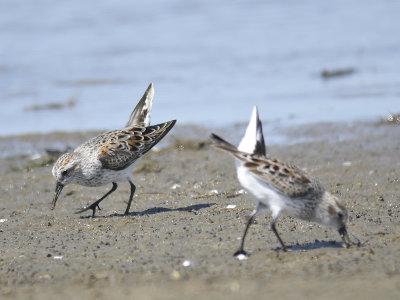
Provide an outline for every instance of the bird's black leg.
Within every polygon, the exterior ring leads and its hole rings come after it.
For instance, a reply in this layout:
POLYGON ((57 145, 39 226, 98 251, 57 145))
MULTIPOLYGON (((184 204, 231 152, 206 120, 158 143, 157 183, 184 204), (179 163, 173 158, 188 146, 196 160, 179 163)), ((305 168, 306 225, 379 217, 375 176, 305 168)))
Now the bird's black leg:
POLYGON ((274 233, 279 241, 283 249, 283 251, 287 251, 287 248, 280 237, 276 229, 275 224, 275 220, 273 220, 271 224, 271 228, 274 233))
POLYGON ((113 185, 110 191, 108 192, 102 197, 101 198, 90 205, 82 209, 75 212, 76 214, 84 212, 90 209, 93 211, 92 217, 96 216, 95 215, 96 208, 98 208, 100 211, 99 203, 103 200, 109 195, 117 189, 117 183, 113 182, 113 185))
POLYGON ((136 187, 135 186, 131 181, 130 179, 129 182, 131 187, 131 191, 130 196, 127 207, 124 214, 127 215, 129 214, 129 212, 131 204, 135 191, 136 187))
POLYGON ((252 223, 254 218, 257 213, 258 208, 254 210, 250 216, 246 225, 246 227, 242 238, 241 243, 239 250, 234 253, 234 256, 242 255, 246 255, 247 257, 247 253, 244 250, 244 246, 245 238, 247 234, 249 228, 252 223))
POLYGON ((351 246, 349 245, 358 245, 356 244, 351 242, 351 241, 348 235, 345 225, 344 225, 338 230, 341 237, 347 249, 348 248, 351 246))

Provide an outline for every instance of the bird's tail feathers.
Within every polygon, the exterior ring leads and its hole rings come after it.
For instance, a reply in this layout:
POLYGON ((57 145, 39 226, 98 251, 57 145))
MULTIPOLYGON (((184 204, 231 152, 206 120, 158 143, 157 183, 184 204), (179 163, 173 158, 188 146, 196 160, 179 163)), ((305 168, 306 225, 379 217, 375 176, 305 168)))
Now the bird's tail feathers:
POLYGON ((210 137, 213 143, 213 146, 217 148, 230 153, 233 154, 239 150, 233 145, 223 139, 217 135, 213 133, 212 133, 210 137))

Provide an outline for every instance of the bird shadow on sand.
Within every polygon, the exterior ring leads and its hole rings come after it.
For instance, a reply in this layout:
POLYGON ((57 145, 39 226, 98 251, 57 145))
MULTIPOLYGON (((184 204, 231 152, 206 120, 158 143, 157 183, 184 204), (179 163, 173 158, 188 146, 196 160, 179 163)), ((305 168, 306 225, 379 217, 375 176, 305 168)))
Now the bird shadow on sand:
POLYGON ((312 243, 302 244, 303 245, 298 244, 290 246, 287 246, 287 251, 291 252, 294 251, 302 251, 318 249, 325 248, 343 248, 344 246, 343 242, 331 241, 316 241, 312 243))
MULTIPOLYGON (((139 212, 132 212, 127 215, 115 213, 107 216, 97 216, 97 215, 93 218, 107 218, 118 217, 133 216, 131 217, 137 216, 152 215, 160 213, 171 212, 191 212, 198 211, 202 209, 210 207, 216 204, 217 203, 208 203, 204 204, 197 204, 184 207, 174 208, 159 207, 155 207, 139 212)), ((89 215, 87 216, 81 216, 80 218, 84 219, 88 218, 92 218, 93 217, 89 215)))

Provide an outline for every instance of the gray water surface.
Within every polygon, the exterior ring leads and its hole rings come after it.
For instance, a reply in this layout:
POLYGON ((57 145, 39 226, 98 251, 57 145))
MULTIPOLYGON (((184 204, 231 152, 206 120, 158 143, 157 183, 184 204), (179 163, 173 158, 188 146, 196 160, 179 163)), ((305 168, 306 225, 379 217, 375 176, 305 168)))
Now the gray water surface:
POLYGON ((0 99, 2 106, 0 113, 0 135, 67 130, 115 129, 124 125, 131 111, 150 82, 155 84, 155 96, 153 110, 153 123, 178 118, 178 124, 194 124, 209 126, 226 126, 248 120, 253 105, 257 103, 263 121, 291 125, 323 121, 347 121, 379 119, 400 111, 400 1, 314 1, 310 0, 266 1, 188 1, 158 0, 143 1, 103 0, 98 1, 0 0, 0 99), (323 71, 348 70, 350 74, 325 79, 320 75, 323 71))

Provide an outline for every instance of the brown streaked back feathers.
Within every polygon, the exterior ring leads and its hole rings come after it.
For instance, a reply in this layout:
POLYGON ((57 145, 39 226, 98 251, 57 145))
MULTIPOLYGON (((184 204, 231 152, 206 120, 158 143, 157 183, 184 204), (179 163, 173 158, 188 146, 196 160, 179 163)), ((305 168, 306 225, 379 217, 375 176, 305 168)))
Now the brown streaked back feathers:
POLYGON ((101 143, 101 147, 98 147, 97 151, 98 157, 102 164, 103 168, 114 170, 120 170, 124 169, 130 165, 140 157, 150 150, 154 146, 170 131, 176 122, 176 120, 146 127, 139 127, 135 126, 109 132, 95 138, 101 143))
POLYGON ((278 192, 292 198, 304 198, 311 194, 319 195, 323 193, 324 189, 321 183, 314 178, 308 175, 303 171, 297 167, 291 164, 281 162, 275 159, 269 158, 263 155, 245 153, 240 151, 234 146, 215 134, 211 134, 211 138, 214 143, 213 145, 218 148, 229 153, 239 160, 250 172, 262 181, 278 192))

